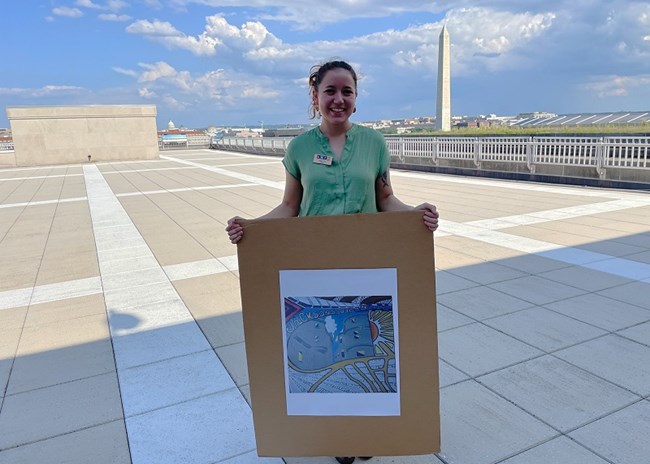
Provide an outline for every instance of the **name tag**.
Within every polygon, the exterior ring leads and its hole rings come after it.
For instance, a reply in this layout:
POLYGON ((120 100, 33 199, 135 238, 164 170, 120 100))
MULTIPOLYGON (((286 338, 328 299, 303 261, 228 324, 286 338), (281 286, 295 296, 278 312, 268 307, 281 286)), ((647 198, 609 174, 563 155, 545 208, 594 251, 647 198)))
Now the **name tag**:
POLYGON ((315 154, 313 160, 314 164, 321 164, 329 166, 332 164, 333 158, 334 157, 322 154, 315 154))

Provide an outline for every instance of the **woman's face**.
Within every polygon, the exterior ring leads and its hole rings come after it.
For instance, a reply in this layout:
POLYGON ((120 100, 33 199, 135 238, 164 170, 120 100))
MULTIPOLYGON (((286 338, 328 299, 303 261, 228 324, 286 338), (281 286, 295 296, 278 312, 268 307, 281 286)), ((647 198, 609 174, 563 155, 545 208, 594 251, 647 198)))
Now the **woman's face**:
POLYGON ((323 78, 319 86, 318 91, 313 93, 313 100, 314 106, 318 109, 322 116, 324 121, 331 124, 337 124, 346 123, 355 109, 356 95, 356 88, 353 76, 349 71, 341 68, 336 68, 328 71, 323 78))

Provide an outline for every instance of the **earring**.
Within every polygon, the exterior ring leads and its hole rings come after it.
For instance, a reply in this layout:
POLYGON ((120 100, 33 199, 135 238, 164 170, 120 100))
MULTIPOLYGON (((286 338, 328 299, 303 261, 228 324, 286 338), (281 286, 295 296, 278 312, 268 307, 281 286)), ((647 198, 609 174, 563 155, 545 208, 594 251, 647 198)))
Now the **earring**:
POLYGON ((353 113, 356 113, 356 105, 353 110, 353 113))

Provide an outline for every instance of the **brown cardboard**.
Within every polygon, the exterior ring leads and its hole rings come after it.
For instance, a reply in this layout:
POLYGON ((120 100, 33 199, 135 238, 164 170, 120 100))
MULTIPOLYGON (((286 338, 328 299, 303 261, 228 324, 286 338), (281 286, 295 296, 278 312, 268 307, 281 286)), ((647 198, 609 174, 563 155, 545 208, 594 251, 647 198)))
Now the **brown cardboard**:
POLYGON ((421 212, 401 212, 249 221, 244 224, 244 237, 238 246, 239 269, 251 397, 258 452, 260 456, 387 456, 426 454, 440 451, 439 391, 434 262, 432 235, 423 225, 421 212), (400 415, 376 417, 324 416, 287 416, 286 405, 279 278, 279 270, 326 269, 372 269, 377 268, 397 268, 398 297, 399 309, 400 415))

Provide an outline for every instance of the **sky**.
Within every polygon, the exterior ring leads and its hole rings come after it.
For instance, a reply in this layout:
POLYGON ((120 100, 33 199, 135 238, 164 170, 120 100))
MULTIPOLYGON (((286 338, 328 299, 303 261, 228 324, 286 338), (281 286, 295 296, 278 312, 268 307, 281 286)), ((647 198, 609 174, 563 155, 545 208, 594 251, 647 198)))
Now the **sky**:
POLYGON ((3 2, 0 26, 3 35, 0 72, 0 127, 10 127, 4 108, 16 106, 139 104, 157 105, 157 127, 162 130, 171 119, 177 127, 195 128, 309 123, 307 77, 312 66, 333 58, 349 61, 359 74, 356 122, 435 116, 438 49, 438 38, 444 24, 451 39, 451 113, 455 116, 497 115, 510 116, 525 112, 541 111, 561 114, 587 112, 650 111, 650 1, 618 0, 440 0, 23 0, 3 2))

